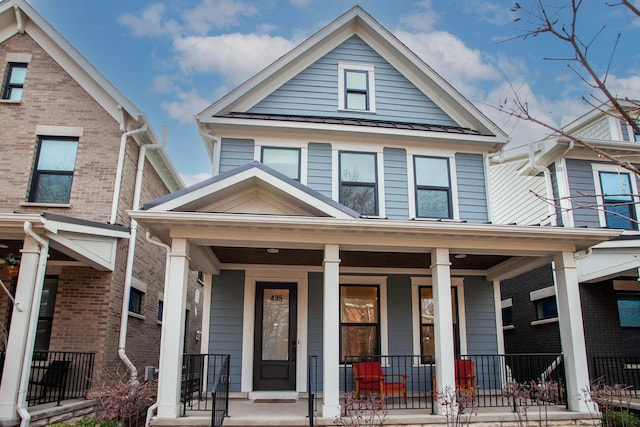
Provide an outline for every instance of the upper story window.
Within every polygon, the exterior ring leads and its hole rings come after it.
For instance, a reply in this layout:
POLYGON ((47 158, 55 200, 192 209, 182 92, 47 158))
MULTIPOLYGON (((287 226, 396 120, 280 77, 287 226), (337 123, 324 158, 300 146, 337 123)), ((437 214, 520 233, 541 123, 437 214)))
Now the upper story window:
POLYGON ((617 304, 620 324, 621 327, 640 327, 640 292, 625 292, 623 293, 616 293, 617 304))
POLYGON ((46 137, 40 137, 29 195, 29 202, 44 203, 60 203, 64 204, 69 202, 78 144, 78 140, 74 138, 46 137))
POLYGON ((7 64, 7 70, 3 90, 2 99, 17 101, 21 100, 24 85, 26 77, 27 65, 26 63, 15 63, 11 62, 7 64))
POLYGON ((637 223, 636 202, 634 196, 637 192, 631 174, 627 172, 622 172, 616 169, 606 165, 594 165, 594 176, 596 180, 596 188, 599 188, 598 203, 604 208, 599 211, 601 221, 606 227, 611 228, 630 230, 638 230, 637 223))
POLYGON ((340 203, 366 216, 374 216, 378 215, 377 186, 377 159, 375 153, 341 152, 339 161, 340 165, 340 203))
MULTIPOLYGON (((634 141, 639 142, 640 142, 640 133, 639 133, 632 129, 634 137, 634 141)), ((640 128, 640 120, 637 120, 636 123, 640 128)))
POLYGON ((262 147, 262 163, 270 167, 292 179, 300 181, 301 168, 300 167, 300 149, 292 148, 268 147, 262 147))
POLYGON ((449 162, 448 158, 430 157, 424 157, 414 156, 414 163, 415 186, 416 196, 416 216, 419 218, 443 218, 448 219, 453 218, 452 207, 452 194, 450 181, 449 162))
POLYGON ((342 64, 338 64, 339 106, 339 110, 347 110, 371 112, 375 112, 375 84, 374 67, 369 65, 351 64, 342 64))

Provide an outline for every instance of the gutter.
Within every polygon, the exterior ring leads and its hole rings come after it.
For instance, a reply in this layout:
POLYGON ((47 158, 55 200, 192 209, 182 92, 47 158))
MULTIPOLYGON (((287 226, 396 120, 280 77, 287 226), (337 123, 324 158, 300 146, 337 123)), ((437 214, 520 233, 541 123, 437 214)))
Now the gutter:
POLYGON ((41 247, 40 250, 37 270, 35 280, 34 292, 27 336, 27 344, 25 350, 25 356, 23 362, 17 404, 17 412, 21 419, 20 427, 29 427, 31 416, 27 409, 27 400, 28 384, 33 355, 33 350, 35 343, 36 326, 39 314, 43 284, 48 254, 49 243, 33 231, 31 222, 26 221, 23 226, 25 233, 29 235, 36 240, 41 247))
MULTIPOLYGON (((121 136, 118 162, 117 167, 115 186, 113 194, 112 208, 110 222, 112 224, 116 224, 122 178, 124 165, 124 160, 126 152, 126 145, 128 137, 146 131, 148 126, 146 122, 140 128, 125 132, 121 136)), ((120 105, 118 108, 123 109, 120 105)))
MULTIPOLYGON (((138 224, 137 220, 131 219, 130 233, 125 276, 123 300, 121 314, 120 334, 119 338, 118 355, 129 370, 131 382, 137 383, 137 369, 133 363, 126 354, 126 346, 128 323, 128 317, 131 287, 133 275, 133 269, 135 258, 136 241, 138 224)), ((140 149, 136 174, 133 205, 132 206, 133 210, 138 210, 139 208, 143 177, 144 164, 147 150, 152 149, 161 149, 166 145, 167 127, 163 127, 163 137, 161 143, 141 145, 140 149)), ((146 130, 146 124, 142 127, 146 130)), ((133 132, 139 132, 139 129, 133 132)), ((123 133, 124 140, 126 140, 123 133)))

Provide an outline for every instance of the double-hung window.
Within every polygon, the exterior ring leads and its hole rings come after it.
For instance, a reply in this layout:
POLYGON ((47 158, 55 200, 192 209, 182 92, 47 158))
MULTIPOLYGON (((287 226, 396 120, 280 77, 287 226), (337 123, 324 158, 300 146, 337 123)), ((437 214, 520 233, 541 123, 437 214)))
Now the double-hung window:
POLYGON ((374 216, 378 215, 377 158, 375 153, 345 152, 340 152, 340 203, 366 216, 374 216))
POLYGON ((358 357, 380 355, 380 295, 378 286, 360 285, 341 285, 340 290, 340 357, 341 363, 351 363, 350 357, 356 359, 358 357))
POLYGON ((415 186, 416 196, 416 216, 419 218, 430 218, 449 219, 453 218, 452 205, 452 194, 450 182, 449 160, 446 158, 434 157, 414 156, 414 163, 415 186))
POLYGON ((617 304, 620 326, 623 327, 640 327, 640 292, 620 292, 616 294, 617 304))
MULTIPOLYGON (((420 334, 420 344, 423 363, 433 363, 435 355, 435 330, 434 321, 435 311, 433 295, 433 288, 430 286, 419 286, 420 334)), ((459 338, 457 316, 457 301, 455 287, 451 290, 453 325, 452 331, 454 339, 455 354, 459 353, 459 338)))
POLYGON ((144 292, 132 287, 130 290, 129 304, 128 311, 132 313, 138 314, 142 314, 142 303, 144 292))
POLYGON ((262 147, 262 163, 268 166, 294 180, 300 181, 300 175, 301 171, 300 166, 300 162, 301 154, 300 149, 294 148, 266 147, 262 147))
MULTIPOLYGON (((34 350, 37 352, 45 352, 49 350, 54 314, 58 282, 58 277, 51 277, 47 276, 44 281, 43 285, 41 301, 36 333, 34 350)), ((36 358, 39 358, 36 354, 36 358)))
POLYGON ((339 104, 338 106, 340 110, 346 110, 368 112, 375 112, 375 81, 374 68, 372 65, 356 64, 346 64, 340 63, 338 66, 339 104))
POLYGON ((597 176, 600 186, 602 210, 601 215, 604 219, 605 223, 608 228, 612 228, 630 230, 637 230, 637 219, 635 207, 634 192, 634 187, 632 184, 632 178, 630 173, 617 171, 597 170, 597 176))
POLYGON ((27 65, 26 63, 15 63, 11 62, 7 64, 7 70, 3 90, 2 99, 17 101, 21 100, 24 85, 26 77, 27 65))
POLYGON ((535 301, 536 315, 536 320, 541 320, 554 319, 558 317, 558 311, 557 307, 556 296, 555 295, 547 297, 535 301))
POLYGON ((49 137, 40 137, 38 147, 29 196, 29 201, 39 203, 60 203, 64 204, 69 202, 79 139, 73 138, 49 137))

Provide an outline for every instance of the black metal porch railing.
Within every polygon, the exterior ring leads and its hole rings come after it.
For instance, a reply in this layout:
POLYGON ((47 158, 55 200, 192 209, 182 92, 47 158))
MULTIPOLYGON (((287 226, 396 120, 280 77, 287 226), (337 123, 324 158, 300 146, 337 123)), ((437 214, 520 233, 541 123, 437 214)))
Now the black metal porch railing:
POLYGON ((610 386, 619 385, 625 387, 630 396, 636 398, 640 398, 640 357, 593 357, 593 371, 592 381, 600 381, 606 385, 610 386))
MULTIPOLYGON (((505 391, 505 386, 512 380, 526 387, 537 387, 544 382, 551 385, 552 392, 547 395, 542 403, 546 405, 566 405, 566 382, 562 355, 554 354, 513 354, 509 355, 460 355, 457 360, 470 360, 473 367, 473 373, 467 383, 456 379, 459 386, 470 384, 477 407, 512 407, 514 402, 505 391)), ((378 355, 364 358, 351 356, 346 357, 347 363, 341 367, 341 380, 342 390, 346 393, 356 393, 358 379, 354 377, 354 363, 361 361, 369 361, 378 362, 384 374, 389 375, 389 381, 398 383, 404 376, 406 383, 402 386, 396 383, 384 391, 387 409, 430 409, 434 413, 434 401, 443 390, 434 390, 436 366, 432 357, 395 355, 383 356, 378 355)), ((377 392, 383 385, 377 387, 369 385, 360 390, 361 394, 377 392)))
POLYGON ((313 355, 308 356, 307 379, 308 410, 309 427, 314 427, 314 419, 315 413, 317 409, 316 399, 318 394, 318 373, 317 369, 318 363, 318 357, 313 355))
POLYGON ((46 351, 34 351, 27 395, 27 402, 29 406, 40 404, 55 402, 59 405, 62 400, 80 398, 84 398, 91 387, 95 353, 46 351))
POLYGON ((223 417, 228 415, 229 369, 230 356, 219 354, 184 354, 181 385, 181 396, 182 416, 186 415, 187 410, 192 411, 213 411, 213 416, 223 417))

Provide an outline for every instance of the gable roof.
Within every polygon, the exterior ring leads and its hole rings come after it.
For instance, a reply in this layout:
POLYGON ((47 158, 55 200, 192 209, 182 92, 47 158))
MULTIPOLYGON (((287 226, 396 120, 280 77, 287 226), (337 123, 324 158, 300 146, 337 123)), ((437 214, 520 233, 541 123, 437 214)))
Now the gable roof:
POLYGON ((495 124, 414 53, 360 7, 356 6, 216 102, 195 116, 198 122, 205 123, 212 121, 216 117, 224 116, 234 112, 245 112, 331 50, 352 36, 357 35, 431 99, 462 128, 472 129, 482 135, 491 135, 496 143, 507 143, 507 135, 495 124))
POLYGON ((283 215, 347 218, 360 218, 359 213, 284 175, 258 161, 254 161, 191 186, 145 204, 141 209, 151 211, 197 212, 250 213, 261 213, 283 215), (259 199, 258 205, 254 204, 259 199))
MULTIPOLYGON (((145 115, 110 82, 59 33, 24 0, 5 0, 0 3, 0 44, 18 34, 27 34, 71 76, 120 126, 122 132, 140 128, 146 124, 146 131, 132 137, 140 144, 154 144, 159 141, 145 115)), ((185 186, 183 182, 164 149, 147 151, 147 157, 169 189, 174 191, 185 186)))

